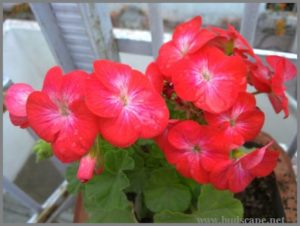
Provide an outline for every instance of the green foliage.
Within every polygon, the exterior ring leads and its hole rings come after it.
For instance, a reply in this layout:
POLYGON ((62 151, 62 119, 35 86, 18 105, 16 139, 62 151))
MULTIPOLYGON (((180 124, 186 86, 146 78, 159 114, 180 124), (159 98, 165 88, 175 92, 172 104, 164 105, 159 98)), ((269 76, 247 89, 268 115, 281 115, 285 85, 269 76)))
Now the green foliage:
POLYGON ((185 211, 189 207, 191 200, 191 194, 189 188, 180 183, 180 179, 174 169, 166 168, 162 168, 156 170, 151 174, 144 192, 146 206, 153 212, 158 212, 164 210, 181 211, 185 211))
POLYGON ((186 222, 193 223, 215 223, 227 221, 228 222, 229 218, 233 220, 238 218, 241 219, 243 215, 243 207, 241 202, 233 197, 233 193, 226 191, 220 191, 215 189, 210 185, 203 185, 201 188, 201 192, 198 199, 198 208, 190 214, 185 214, 180 212, 172 211, 163 211, 157 214, 156 214, 154 218, 155 222, 164 223, 186 222))
POLYGON ((51 144, 41 139, 37 141, 33 148, 33 151, 36 155, 36 161, 39 162, 43 160, 47 159, 53 156, 53 152, 52 149, 51 144))
POLYGON ((241 202, 233 197, 233 193, 226 191, 220 191, 215 189, 210 185, 205 185, 207 186, 202 186, 201 193, 198 200, 198 216, 202 218, 217 218, 219 223, 220 221, 226 219, 231 219, 237 217, 237 216, 241 218, 243 215, 243 207, 241 202))
POLYGON ((135 218, 134 213, 132 206, 128 206, 127 208, 123 209, 105 210, 107 209, 103 208, 94 212, 91 213, 88 222, 91 223, 100 223, 98 222, 105 223, 133 223, 137 222, 135 218))
POLYGON ((167 104, 168 110, 169 108, 170 118, 175 119, 186 119, 186 113, 184 109, 180 109, 175 101, 171 99, 172 100, 168 99, 165 99, 167 104))
POLYGON ((157 223, 197 223, 197 220, 194 215, 190 214, 186 214, 179 212, 175 212, 167 210, 165 211, 163 211, 157 214, 155 214, 154 218, 154 222, 157 223))
POLYGON ((155 222, 168 223, 198 223, 213 220, 213 223, 219 222, 223 219, 238 217, 242 217, 243 213, 243 209, 240 201, 234 199, 233 194, 227 191, 219 191, 208 185, 200 185, 194 181, 183 177, 177 173, 173 166, 169 165, 166 160, 163 153, 153 140, 148 140, 144 139, 139 141, 130 148, 124 149, 117 148, 102 140, 98 140, 96 147, 103 159, 104 166, 104 170, 101 175, 96 175, 88 182, 84 184, 80 183, 76 178, 78 163, 74 163, 68 167, 66 174, 68 182, 68 191, 72 193, 83 192, 84 206, 89 215, 89 222, 96 223, 130 223, 153 218, 155 222))
POLYGON ((92 180, 85 184, 84 189, 84 198, 85 208, 89 211, 93 212, 93 211, 105 208, 106 211, 111 211, 117 209, 125 209, 128 207, 129 203, 125 194, 123 190, 129 186, 129 181, 127 177, 123 171, 126 170, 133 169, 134 165, 134 160, 130 157, 128 152, 123 150, 114 149, 105 152, 104 159, 105 164, 104 171, 102 174, 94 176, 92 180))

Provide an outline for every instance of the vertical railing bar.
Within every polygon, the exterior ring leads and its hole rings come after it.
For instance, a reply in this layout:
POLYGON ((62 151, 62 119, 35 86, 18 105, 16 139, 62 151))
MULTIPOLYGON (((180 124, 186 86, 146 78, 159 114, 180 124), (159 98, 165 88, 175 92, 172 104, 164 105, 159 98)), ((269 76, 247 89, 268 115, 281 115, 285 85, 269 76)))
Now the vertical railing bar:
POLYGON ((96 58, 102 58, 114 60, 119 62, 119 54, 117 49, 117 45, 112 32, 113 29, 111 20, 107 6, 105 3, 87 3, 83 4, 79 3, 78 6, 88 35, 91 42, 92 48, 96 58))
POLYGON ((62 36, 61 31, 57 24, 56 18, 51 7, 50 3, 30 3, 31 9, 32 9, 37 20, 46 39, 53 54, 56 59, 58 64, 60 64, 63 69, 66 73, 72 70, 76 69, 73 60, 67 47, 64 39, 62 36))
POLYGON ((243 3, 245 4, 244 9, 243 17, 242 17, 240 33, 246 38, 251 45, 255 44, 254 43, 255 33, 257 24, 259 8, 261 3, 243 3))
POLYGON ((150 28, 152 40, 152 51, 153 57, 156 57, 158 54, 159 49, 163 42, 164 34, 163 20, 161 14, 161 10, 160 3, 150 3, 148 4, 149 10, 149 15, 148 13, 149 19, 150 28))
POLYGON ((3 180, 4 189, 10 194, 24 205, 35 212, 39 212, 42 210, 42 206, 28 195, 13 183, 11 182, 10 182, 4 175, 3 180))
POLYGON ((290 143, 288 148, 287 153, 290 158, 293 158, 295 154, 297 151, 297 133, 296 133, 291 143, 290 143))

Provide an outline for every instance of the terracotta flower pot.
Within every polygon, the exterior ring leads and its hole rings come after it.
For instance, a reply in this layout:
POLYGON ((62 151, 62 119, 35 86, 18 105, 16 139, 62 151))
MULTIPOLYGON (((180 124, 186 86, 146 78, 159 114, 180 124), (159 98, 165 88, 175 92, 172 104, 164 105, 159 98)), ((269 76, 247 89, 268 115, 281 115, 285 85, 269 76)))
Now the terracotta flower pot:
MULTIPOLYGON (((276 186, 269 189, 275 189, 277 198, 278 196, 278 202, 271 208, 277 208, 276 212, 280 215, 274 216, 275 217, 281 216, 284 218, 284 222, 289 223, 297 223, 297 192, 296 194, 297 187, 295 175, 290 158, 288 156, 276 142, 273 143, 272 148, 280 151, 280 154, 277 165, 273 172, 273 174, 268 177, 272 178, 276 186)), ((85 222, 88 218, 87 214, 84 210, 82 197, 80 193, 77 197, 76 205, 74 212, 74 223, 81 223, 85 222)), ((274 140, 267 133, 261 132, 252 142, 262 146, 267 144, 270 140, 274 140)), ((270 205, 270 203, 264 203, 264 205, 270 205)))

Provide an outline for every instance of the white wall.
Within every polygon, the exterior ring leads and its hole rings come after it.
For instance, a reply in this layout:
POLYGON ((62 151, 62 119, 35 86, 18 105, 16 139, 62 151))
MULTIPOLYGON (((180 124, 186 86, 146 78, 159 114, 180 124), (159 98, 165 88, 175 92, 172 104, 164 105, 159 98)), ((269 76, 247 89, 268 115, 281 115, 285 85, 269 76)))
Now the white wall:
MULTIPOLYGON (((10 78, 15 83, 23 82, 31 85, 36 89, 40 89, 42 86, 43 77, 48 69, 55 64, 54 60, 50 52, 46 42, 36 23, 34 22, 15 22, 6 20, 3 26, 3 75, 10 78)), ((31 149, 34 141, 28 132, 12 125, 9 119, 7 111, 3 116, 3 173, 9 180, 14 180, 17 174, 31 153, 31 149)))

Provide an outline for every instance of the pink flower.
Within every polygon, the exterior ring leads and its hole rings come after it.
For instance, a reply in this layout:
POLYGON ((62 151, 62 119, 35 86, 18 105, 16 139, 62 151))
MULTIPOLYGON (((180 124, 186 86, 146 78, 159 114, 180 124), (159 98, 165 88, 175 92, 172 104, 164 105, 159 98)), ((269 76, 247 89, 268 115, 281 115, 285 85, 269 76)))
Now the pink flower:
POLYGON ((5 105, 7 108, 11 121, 15 126, 19 126, 23 128, 29 127, 29 123, 28 121, 26 109, 26 105, 28 97, 34 90, 31 86, 23 83, 16 83, 18 84, 13 84, 7 91, 4 99, 5 105))
POLYGON ((198 52, 183 60, 174 69, 172 79, 175 90, 179 97, 187 101, 191 101, 200 109, 213 113, 219 113, 229 109, 235 102, 240 92, 246 90, 246 67, 240 56, 227 56, 220 50, 215 47, 208 46, 203 48, 198 52))
POLYGON ((242 152, 241 150, 237 150, 233 151, 233 158, 226 161, 221 161, 217 163, 210 174, 210 181, 216 188, 221 190, 228 189, 233 192, 240 192, 244 190, 251 182, 255 177, 263 177, 268 175, 272 172, 276 165, 279 156, 279 152, 272 150, 268 150, 269 146, 274 142, 270 142, 269 144, 261 148, 255 150, 249 153, 242 152))
POLYGON ((167 107, 163 99, 150 83, 146 76, 126 65, 106 60, 99 60, 94 63, 94 74, 87 80, 86 89, 86 101, 87 105, 92 112, 100 117, 99 122, 101 133, 105 139, 115 146, 124 147, 129 146, 135 142, 138 138, 151 138, 156 136, 162 132, 167 125, 169 114, 167 107))
POLYGON ((51 143, 55 154, 62 162, 71 162, 80 159, 90 148, 93 144, 97 134, 98 134, 98 129, 96 117, 88 110, 84 102, 84 85, 87 74, 82 71, 73 71, 63 76, 62 71, 59 67, 53 67, 48 72, 44 82, 42 91, 36 91, 30 94, 27 103, 27 109, 28 119, 33 130, 43 139, 51 143))
POLYGON ((243 92, 239 94, 239 96, 233 106, 228 110, 219 114, 214 114, 205 112, 205 118, 209 125, 217 127, 220 129, 220 133, 224 136, 224 140, 230 143, 231 148, 235 148, 240 146, 246 142, 244 141, 249 141, 256 137, 263 125, 264 121, 264 113, 256 107, 256 102, 254 96, 248 93, 243 92))
POLYGON ((82 183, 86 183, 88 181, 93 177, 97 161, 97 159, 88 154, 80 159, 79 167, 77 173, 77 177, 82 183))

